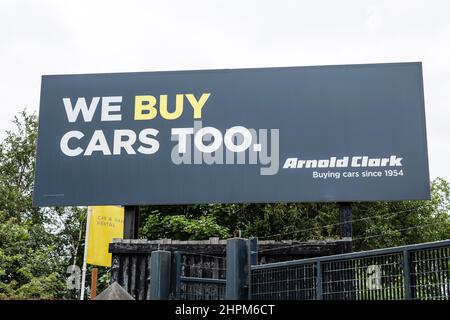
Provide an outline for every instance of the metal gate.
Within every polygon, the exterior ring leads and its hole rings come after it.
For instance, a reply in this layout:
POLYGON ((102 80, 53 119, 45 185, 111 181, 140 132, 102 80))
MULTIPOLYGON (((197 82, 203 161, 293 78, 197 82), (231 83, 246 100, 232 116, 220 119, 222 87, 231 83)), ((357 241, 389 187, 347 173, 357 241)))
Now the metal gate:
POLYGON ((221 300, 225 299, 226 289, 226 258, 222 257, 207 255, 187 253, 176 251, 173 255, 174 280, 172 294, 173 298, 180 300, 221 300))

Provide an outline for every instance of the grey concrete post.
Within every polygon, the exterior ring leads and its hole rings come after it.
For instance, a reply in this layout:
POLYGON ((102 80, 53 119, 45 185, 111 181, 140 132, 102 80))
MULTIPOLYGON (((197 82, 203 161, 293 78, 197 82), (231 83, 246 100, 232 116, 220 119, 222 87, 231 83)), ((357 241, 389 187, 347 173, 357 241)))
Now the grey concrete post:
POLYGON ((246 239, 240 238, 234 238, 227 240, 227 263, 226 277, 227 275, 226 284, 226 300, 246 300, 248 297, 248 293, 245 285, 247 281, 246 276, 246 268, 248 268, 248 262, 247 243, 246 239))
POLYGON ((151 275, 150 286, 150 300, 165 300, 169 299, 170 291, 171 262, 171 253, 168 251, 159 250, 151 252, 151 257, 150 261, 151 267, 150 271, 151 275))

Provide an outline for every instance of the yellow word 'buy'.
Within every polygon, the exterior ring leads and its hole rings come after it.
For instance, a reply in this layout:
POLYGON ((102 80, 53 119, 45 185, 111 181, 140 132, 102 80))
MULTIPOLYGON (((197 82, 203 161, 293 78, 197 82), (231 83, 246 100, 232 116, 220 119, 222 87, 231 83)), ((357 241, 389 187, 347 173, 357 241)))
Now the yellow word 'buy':
POLYGON ((193 111, 194 119, 201 119, 202 115, 202 110, 211 93, 203 93, 198 100, 193 94, 176 94, 175 101, 175 107, 169 111, 168 99, 168 95, 160 95, 158 100, 155 96, 149 95, 139 95, 135 96, 135 105, 134 120, 151 120, 157 117, 158 113, 158 109, 161 117, 167 120, 173 120, 177 119, 182 115, 185 101, 186 98, 193 111))

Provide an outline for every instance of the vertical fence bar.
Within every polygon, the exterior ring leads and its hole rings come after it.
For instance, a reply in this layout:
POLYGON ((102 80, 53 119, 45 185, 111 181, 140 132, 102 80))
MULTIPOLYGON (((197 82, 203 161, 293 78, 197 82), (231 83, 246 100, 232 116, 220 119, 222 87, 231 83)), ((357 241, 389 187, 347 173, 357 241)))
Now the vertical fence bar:
POLYGON ((182 264, 181 266, 182 258, 182 253, 179 251, 175 251, 174 254, 174 274, 173 272, 174 278, 174 287, 173 289, 176 301, 181 299, 181 280, 182 264))
POLYGON ((247 240, 248 260, 248 274, 247 278, 248 288, 248 300, 251 300, 252 290, 252 273, 251 266, 257 264, 257 255, 258 249, 257 238, 253 237, 251 237, 247 240))
POLYGON ((322 282, 322 268, 321 263, 322 262, 318 261, 316 263, 316 298, 317 300, 321 300, 323 299, 322 282))
POLYGON ((411 300, 411 295, 410 276, 410 262, 409 251, 407 250, 403 250, 403 263, 404 277, 405 295, 405 299, 407 300, 411 300))

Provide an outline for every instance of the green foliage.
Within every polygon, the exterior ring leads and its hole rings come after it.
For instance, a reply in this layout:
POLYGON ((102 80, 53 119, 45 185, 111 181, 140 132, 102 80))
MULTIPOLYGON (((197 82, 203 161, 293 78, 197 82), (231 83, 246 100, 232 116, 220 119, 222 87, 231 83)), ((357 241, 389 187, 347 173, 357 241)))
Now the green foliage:
MULTIPOLYGON (((199 223, 206 217, 213 219, 214 223, 225 228, 227 234, 236 236, 240 230, 243 237, 254 236, 264 239, 277 240, 283 240, 292 239, 301 241, 331 239, 340 239, 339 208, 336 203, 280 203, 276 204, 217 204, 182 206, 159 206, 141 207, 141 218, 144 222, 139 236, 151 239, 155 239, 163 237, 177 239, 206 239, 211 232, 193 233, 194 228, 185 227, 192 221, 198 227, 206 228, 208 224, 199 223)), ((450 238, 450 189, 447 181, 438 178, 431 183, 431 191, 432 197, 430 201, 365 202, 352 203, 354 250, 365 250, 446 239, 450 238)))
POLYGON ((104 290, 108 287, 110 283, 111 275, 110 268, 108 268, 98 267, 99 273, 98 277, 97 292, 101 292, 104 290))
POLYGON ((85 220, 86 210, 82 208, 36 208, 32 206, 32 195, 34 179, 34 169, 37 132, 37 118, 35 114, 29 114, 25 110, 12 120, 15 125, 15 130, 7 132, 5 138, 0 146, 0 298, 42 298, 46 299, 61 298, 67 295, 65 283, 65 270, 74 258, 79 266, 81 250, 77 250, 83 239, 82 226, 85 220))
POLYGON ((355 203, 353 206, 353 218, 355 221, 353 225, 354 233, 354 242, 356 250, 362 250, 395 246, 417 243, 441 240, 450 238, 450 191, 448 182, 443 179, 437 178, 431 184, 431 194, 432 196, 430 201, 409 201, 387 202, 355 203))
POLYGON ((163 216, 159 214, 150 214, 140 229, 140 235, 150 239, 169 238, 183 240, 193 240, 206 239, 210 237, 217 237, 226 238, 229 233, 227 228, 219 225, 213 216, 202 216, 197 219, 193 218, 188 218, 182 215, 167 216, 163 216))
POLYGON ((0 298, 12 297, 17 298, 52 298, 63 297, 65 290, 65 284, 59 273, 54 271, 59 269, 58 260, 54 255, 54 247, 50 246, 46 246, 36 247, 31 244, 32 237, 31 228, 28 223, 22 224, 17 223, 17 218, 13 217, 7 217, 5 213, 0 211, 0 298))
POLYGON ((34 171, 34 157, 37 134, 37 117, 33 114, 27 114, 24 110, 20 115, 15 117, 13 121, 16 127, 16 131, 7 131, 7 135, 0 147, 0 209, 12 216, 14 216, 20 220, 27 218, 39 223, 43 222, 43 216, 40 210, 32 207, 32 201, 31 197, 33 185, 34 171))

